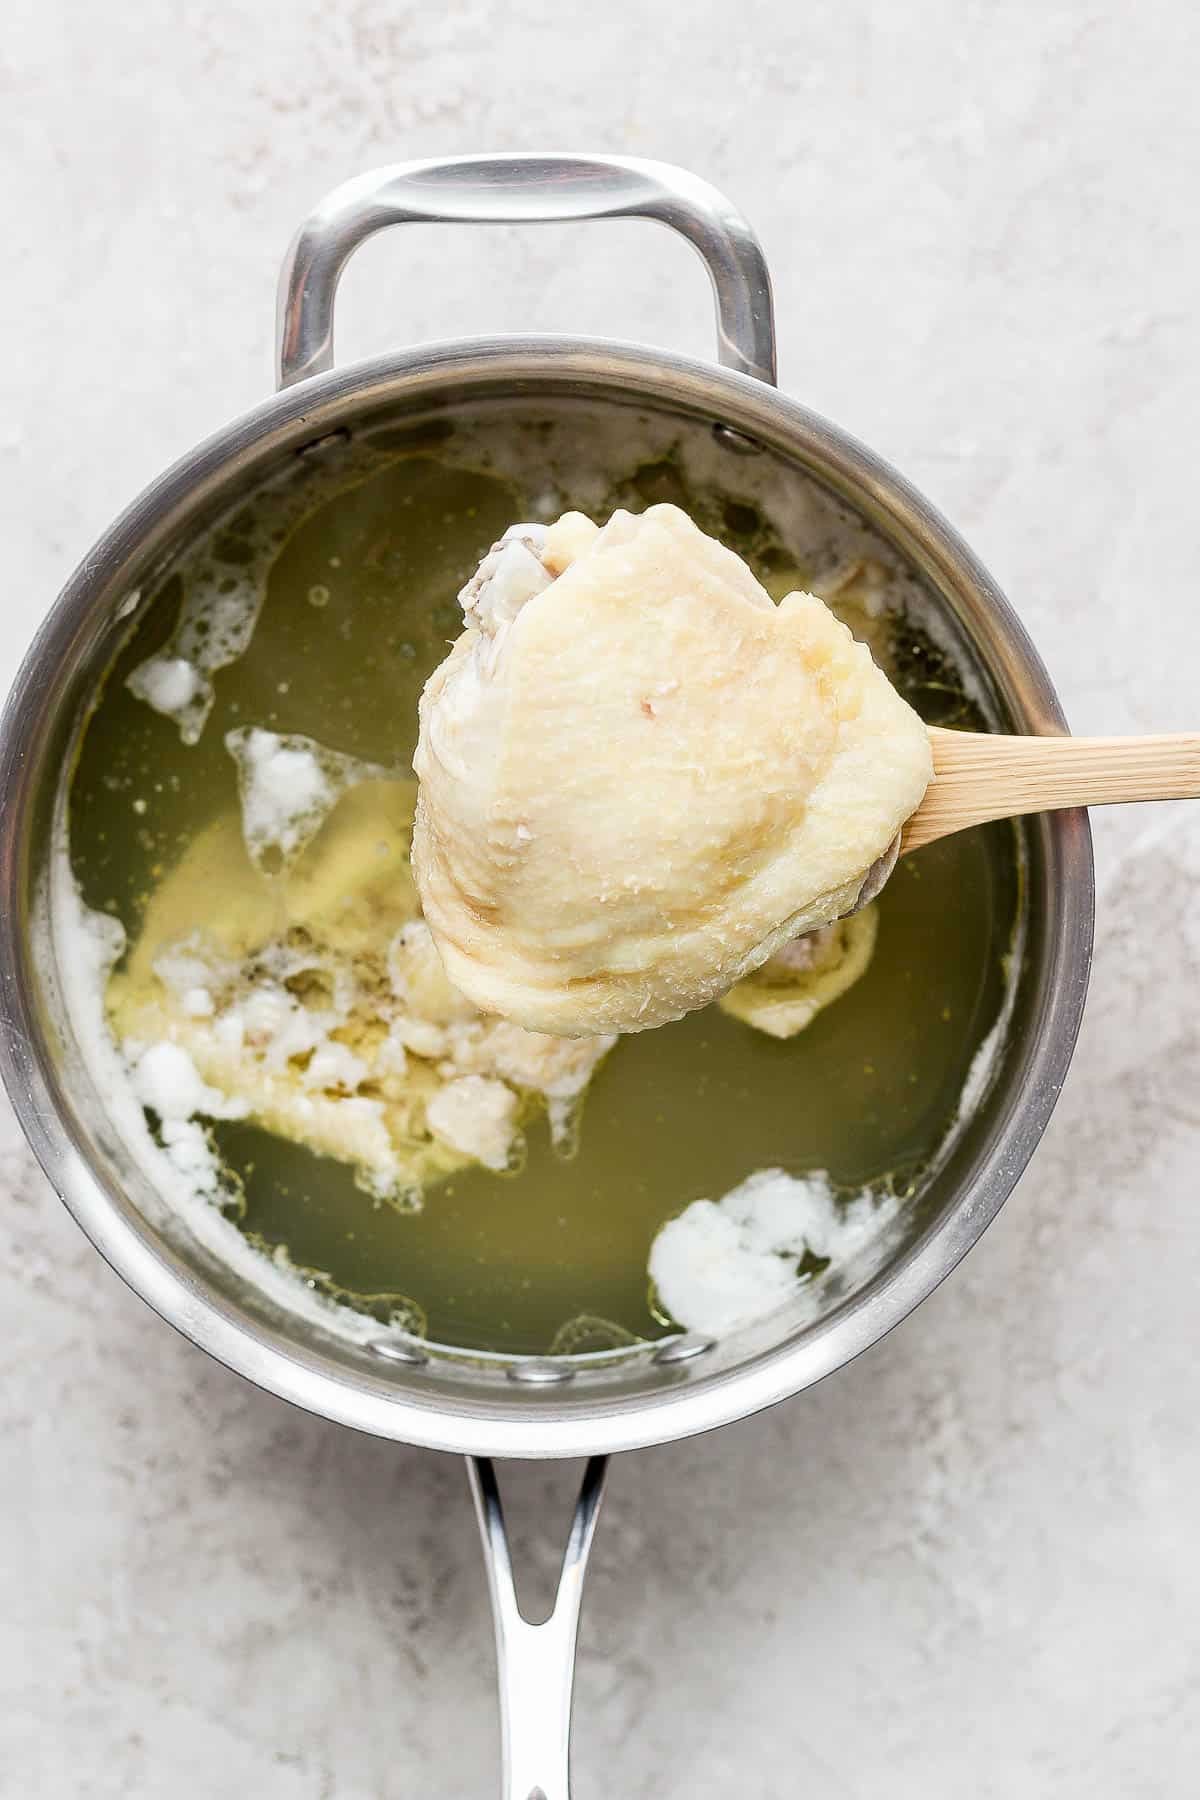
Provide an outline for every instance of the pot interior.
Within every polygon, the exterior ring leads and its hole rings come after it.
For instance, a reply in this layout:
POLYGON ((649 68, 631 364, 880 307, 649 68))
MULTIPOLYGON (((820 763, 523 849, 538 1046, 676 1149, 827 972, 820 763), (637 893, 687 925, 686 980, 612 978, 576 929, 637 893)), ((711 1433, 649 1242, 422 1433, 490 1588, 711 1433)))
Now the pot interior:
MULTIPOLYGON (((782 1351, 812 1346, 811 1379, 840 1318, 864 1315, 935 1237, 955 1239, 949 1261, 977 1234, 964 1205, 1010 1125, 1062 948, 1050 881, 1064 819, 1026 833, 1004 824, 961 835, 904 862, 882 900, 875 960, 859 984, 784 1045, 720 1014, 621 1042, 596 1077, 566 1147, 532 1125, 523 1172, 456 1171, 428 1187, 419 1212, 396 1207, 356 1185, 351 1166, 272 1139, 244 1120, 210 1126, 221 1157, 238 1175, 239 1200, 204 1222, 164 1201, 89 1047, 77 943, 64 928, 73 881, 88 908, 120 919, 133 946, 155 895, 217 815, 237 812, 237 773, 224 738, 241 727, 302 734, 369 765, 403 766, 411 754, 419 686, 459 627, 454 595, 480 554, 513 517, 675 501, 744 553, 773 589, 840 587, 850 615, 930 722, 1034 730, 1056 724, 1041 672, 984 577, 887 473, 815 423, 732 432, 694 399, 569 375, 543 363, 538 378, 385 382, 312 408, 233 457, 216 453, 123 530, 100 587, 72 606, 70 654, 58 653, 56 707, 42 707, 24 775, 28 1009, 41 1073, 86 1169, 72 1168, 172 1283, 181 1281, 216 1317, 294 1368, 304 1402, 337 1411, 304 1387, 307 1371, 382 1402, 372 1428, 387 1429, 387 1404, 491 1419, 499 1451, 506 1419, 553 1425, 709 1387, 782 1351), (807 1277, 776 1313, 721 1338, 679 1328, 638 1278, 654 1229, 693 1200, 720 1196, 761 1167, 828 1171, 840 1194, 870 1187, 887 1216, 857 1255, 807 1277), (126 684, 131 674, 174 649, 190 583, 215 580, 262 589, 251 647, 213 671, 213 705, 194 744, 126 684)), ((395 1434, 422 1436, 408 1413, 395 1434)))

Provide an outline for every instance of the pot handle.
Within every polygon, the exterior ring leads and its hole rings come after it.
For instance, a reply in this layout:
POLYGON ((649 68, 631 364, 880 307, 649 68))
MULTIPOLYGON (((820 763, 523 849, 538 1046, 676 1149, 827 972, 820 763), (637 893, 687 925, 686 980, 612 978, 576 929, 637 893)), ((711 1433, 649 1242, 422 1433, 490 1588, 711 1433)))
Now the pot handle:
POLYGON ((558 154, 524 153, 414 161, 374 170, 344 183, 328 195, 295 234, 281 271, 277 320, 277 369, 280 388, 332 368, 334 300, 338 281, 349 255, 365 240, 383 227, 414 221, 505 224, 640 216, 659 221, 683 235, 704 259, 715 293, 719 360, 725 366, 773 384, 777 376, 770 278, 761 247, 743 217, 717 189, 675 165, 638 158, 558 154))
POLYGON ((517 1598, 504 1515, 493 1463, 489 1458, 467 1457, 467 1471, 479 1524, 494 1619, 502 1735, 503 1800, 569 1800, 569 1745, 575 1653, 584 1577, 605 1484, 607 1457, 593 1456, 586 1467, 564 1556, 553 1610, 542 1623, 531 1623, 521 1612, 517 1598))

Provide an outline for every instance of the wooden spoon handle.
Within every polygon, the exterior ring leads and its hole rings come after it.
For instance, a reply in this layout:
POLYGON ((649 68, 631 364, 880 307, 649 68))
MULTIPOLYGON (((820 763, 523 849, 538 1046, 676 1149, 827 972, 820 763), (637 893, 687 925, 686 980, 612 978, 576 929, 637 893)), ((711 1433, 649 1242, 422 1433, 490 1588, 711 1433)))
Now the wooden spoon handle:
POLYGON ((1062 808, 1112 803, 1200 797, 1200 733, 1121 738, 1013 737, 930 728, 935 775, 921 804, 903 828, 902 854, 977 822, 1062 808))

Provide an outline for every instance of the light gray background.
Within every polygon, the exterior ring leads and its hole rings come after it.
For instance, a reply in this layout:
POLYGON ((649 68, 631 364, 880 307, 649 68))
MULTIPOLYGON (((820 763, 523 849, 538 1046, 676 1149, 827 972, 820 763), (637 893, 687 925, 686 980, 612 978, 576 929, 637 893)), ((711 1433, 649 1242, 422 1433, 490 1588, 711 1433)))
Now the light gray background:
MULTIPOLYGON (((896 460, 955 520, 1013 597, 1056 677, 1077 731, 1199 727, 1195 442, 1200 420, 1197 29, 1192 5, 830 0, 581 5, 545 0, 284 0, 106 5, 10 0, 0 58, 0 162, 8 175, 0 448, 5 682, 57 587, 109 519, 159 468, 268 388, 274 273, 291 228, 329 185, 380 160, 481 148, 610 148, 678 160, 726 187, 760 230, 777 280, 783 385, 896 460)), ((1200 811, 1184 807, 1098 818, 1100 926, 1091 1008, 1071 1079, 1036 1164, 969 1263, 887 1343, 804 1399, 713 1438, 619 1461, 596 1552, 578 1690, 578 1795, 874 1799, 1191 1796, 1200 1752, 1200 1432, 1197 1425, 1200 1121, 1200 811)), ((459 1799, 492 1792, 496 1751, 489 1624, 462 1474, 453 1461, 352 1437, 251 1390, 168 1332, 101 1265, 53 1198, 4 1111, 0 1230, 0 1792, 7 1796, 291 1800, 459 1799)), ((345 283, 341 353, 478 330, 577 328, 709 351, 709 302, 690 252, 649 226, 491 232, 409 230, 365 249, 345 283)), ((533 1470, 516 1482, 532 1556, 548 1566, 564 1480, 533 1470)))

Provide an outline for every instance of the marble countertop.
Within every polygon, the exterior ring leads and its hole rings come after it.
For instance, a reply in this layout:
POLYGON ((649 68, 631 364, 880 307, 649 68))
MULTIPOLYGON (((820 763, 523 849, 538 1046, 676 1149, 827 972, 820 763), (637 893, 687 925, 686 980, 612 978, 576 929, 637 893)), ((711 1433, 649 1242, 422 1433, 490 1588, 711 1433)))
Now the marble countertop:
MULTIPOLYGON (((1136 10, 1067 0, 989 8, 947 1, 638 5, 277 0, 100 8, 47 0, 17 9, 0 46, 0 146, 17 183, 9 208, 0 437, 5 578, 0 671, 6 683, 53 594, 103 525, 159 468, 268 388, 274 276, 292 226, 335 181, 381 160, 478 148, 606 147, 678 160, 725 187, 761 231, 777 284, 783 386, 891 457, 952 517, 1009 592, 1053 671, 1075 730, 1117 732, 1198 726, 1194 438, 1200 423, 1200 263, 1193 196, 1200 149, 1194 9, 1175 0, 1136 10)), ((959 1272, 888 1341, 802 1399, 712 1437, 618 1460, 593 1565, 577 1688, 577 1796, 785 1797, 1184 1800, 1200 1759, 1200 1434, 1196 1414, 1200 1276, 1200 808, 1181 806, 1097 818, 1099 925, 1093 993, 1074 1068, 1045 1142, 1002 1216, 959 1272)), ((0 1132, 0 1590, 0 1793, 18 1799, 363 1800, 413 1793, 448 1800, 494 1791, 497 1747, 487 1604, 463 1474, 454 1460, 354 1437, 250 1389, 171 1333, 103 1266, 53 1197, 5 1110, 0 1132)), ((636 224, 488 234, 414 228, 364 249, 344 285, 341 352, 484 329, 576 328, 710 352, 709 300, 690 250, 636 224)), ((523 1468, 510 1481, 522 1550, 548 1572, 567 1473, 523 1468)))

